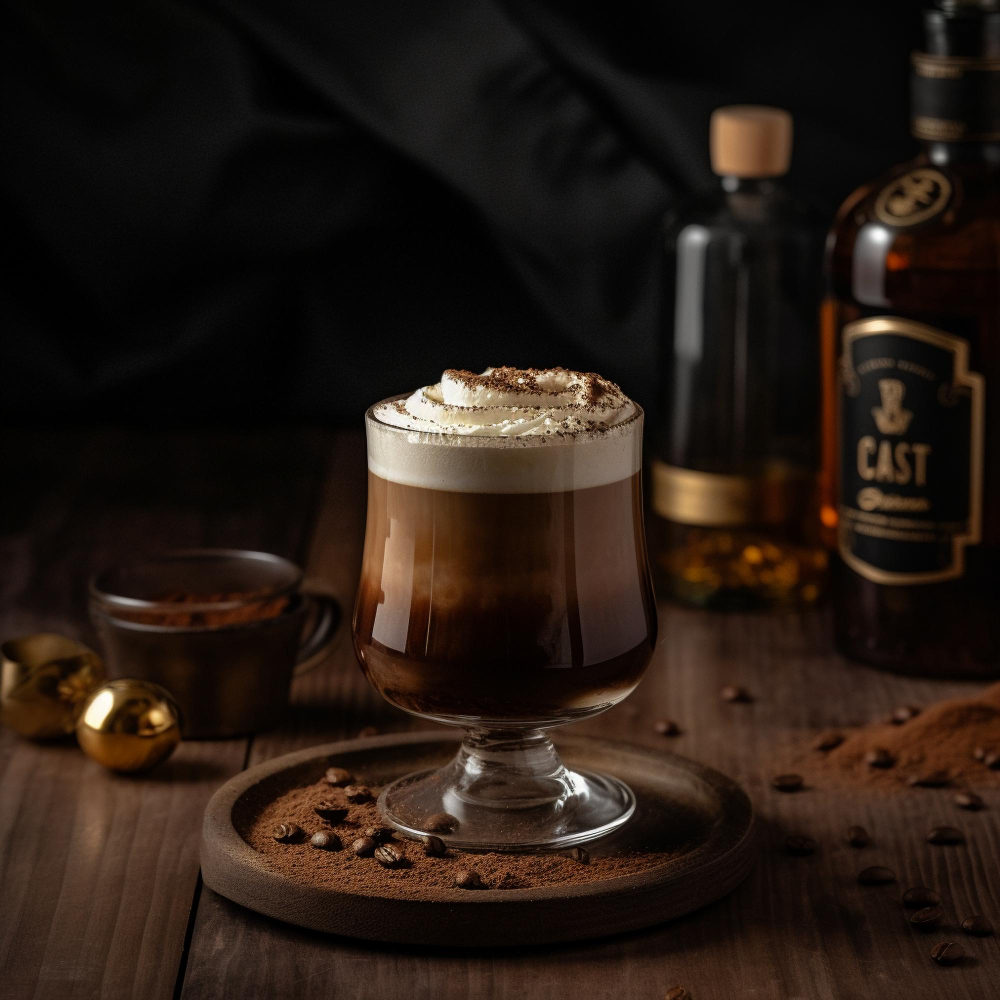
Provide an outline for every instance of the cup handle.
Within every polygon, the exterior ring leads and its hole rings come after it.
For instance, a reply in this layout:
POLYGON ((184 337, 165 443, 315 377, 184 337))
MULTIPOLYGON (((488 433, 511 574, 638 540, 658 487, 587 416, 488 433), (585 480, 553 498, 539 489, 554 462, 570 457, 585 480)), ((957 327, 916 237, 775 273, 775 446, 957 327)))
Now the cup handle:
POLYGON ((323 592, 308 581, 300 588, 304 598, 313 604, 316 610, 312 629, 309 635, 303 638, 299 648, 297 662, 292 676, 300 676, 320 665, 327 656, 341 618, 340 605, 332 595, 323 592))

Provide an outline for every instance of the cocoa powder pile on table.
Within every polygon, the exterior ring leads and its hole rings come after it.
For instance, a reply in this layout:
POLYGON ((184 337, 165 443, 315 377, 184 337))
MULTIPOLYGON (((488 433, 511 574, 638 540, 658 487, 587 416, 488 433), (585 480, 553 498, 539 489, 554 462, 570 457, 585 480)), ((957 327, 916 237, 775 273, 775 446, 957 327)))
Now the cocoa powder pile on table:
POLYGON ((910 787, 913 778, 945 771, 950 786, 973 786, 1000 787, 1000 770, 993 770, 977 757, 977 752, 1000 752, 1000 682, 971 697, 939 702, 926 707, 902 724, 884 721, 853 730, 842 729, 843 743, 825 752, 811 746, 801 752, 795 766, 810 782, 818 787, 864 786, 886 791, 910 787), (886 750, 892 762, 889 767, 873 767, 867 762, 871 754, 886 750))
POLYGON ((467 869, 477 873, 486 889, 511 889, 580 884, 635 874, 653 868, 678 855, 664 852, 626 852, 605 856, 593 855, 587 864, 553 852, 524 854, 461 852, 449 849, 444 857, 427 857, 421 844, 398 835, 386 841, 405 855, 405 867, 386 869, 372 857, 357 857, 350 847, 366 827, 381 825, 374 799, 378 789, 372 789, 373 800, 363 803, 349 803, 341 790, 322 781, 294 789, 263 805, 240 833, 271 867, 300 882, 351 891, 418 899, 444 891, 460 894, 472 891, 455 886, 456 874, 467 869), (320 850, 309 845, 310 836, 319 831, 334 831, 343 845, 339 851, 320 850), (305 832, 300 843, 284 843, 274 840, 274 829, 281 823, 295 823, 305 832), (345 806, 349 811, 342 821, 329 823, 317 816, 314 806, 323 802, 345 806))

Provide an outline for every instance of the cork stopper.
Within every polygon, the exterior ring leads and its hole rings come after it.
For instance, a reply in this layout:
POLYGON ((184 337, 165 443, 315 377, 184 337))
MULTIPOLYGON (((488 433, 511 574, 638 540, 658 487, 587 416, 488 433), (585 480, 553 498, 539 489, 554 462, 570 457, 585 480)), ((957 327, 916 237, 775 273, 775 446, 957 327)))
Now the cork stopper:
POLYGON ((774 107, 751 105, 734 105, 718 108, 712 113, 710 124, 710 153, 713 172, 721 176, 733 176, 743 178, 760 178, 780 176, 786 173, 790 164, 792 133, 792 117, 787 111, 774 107))

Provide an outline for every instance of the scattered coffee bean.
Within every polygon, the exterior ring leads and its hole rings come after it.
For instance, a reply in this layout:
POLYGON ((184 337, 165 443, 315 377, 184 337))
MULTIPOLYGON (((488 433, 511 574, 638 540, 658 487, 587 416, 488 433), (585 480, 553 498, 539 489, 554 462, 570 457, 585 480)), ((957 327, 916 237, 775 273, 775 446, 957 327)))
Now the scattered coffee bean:
POLYGON ((753 697, 749 693, 746 688, 738 685, 725 685, 720 692, 720 696, 724 701, 732 703, 749 703, 753 701, 753 697))
POLYGON ((331 851, 338 851, 342 848, 342 844, 338 836, 332 832, 321 831, 312 835, 309 842, 310 846, 314 848, 331 851))
POLYGON ((895 759, 891 753, 885 748, 875 748, 866 753, 864 760, 870 767, 883 769, 890 768, 895 764, 895 759))
POLYGON ((293 823, 282 823, 275 827, 273 834, 273 838, 282 843, 295 843, 301 840, 304 836, 304 832, 301 827, 293 823))
POLYGON ((981 747, 977 747, 973 752, 973 756, 975 760, 982 762, 985 758, 988 752, 985 748, 981 747))
POLYGON ((681 735, 681 730, 677 723, 672 720, 666 719, 660 719, 654 723, 654 731, 658 734, 666 736, 676 736, 681 735))
POLYGON ((361 728, 358 732, 358 737, 362 738, 374 736, 379 734, 378 728, 374 726, 369 725, 361 728))
POLYGON ((801 790, 804 784, 804 780, 802 776, 798 774, 790 773, 775 776, 772 780, 771 784, 777 790, 784 792, 795 792, 801 790))
POLYGON ((965 837, 961 831, 952 827, 938 827, 931 830, 928 834, 926 839, 929 843, 937 845, 954 845, 964 843, 965 837))
POLYGON ((944 770, 937 770, 926 773, 918 773, 910 776, 907 780, 911 786, 934 788, 946 786, 950 781, 950 776, 948 772, 944 770))
POLYGON ((345 769, 337 767, 330 767, 325 773, 324 777, 327 783, 334 786, 343 786, 349 784, 352 780, 352 776, 350 772, 345 769))
POLYGON ((872 866, 862 870, 857 877, 857 881, 863 885, 878 885, 891 883, 896 881, 896 875, 892 870, 882 866, 872 866))
POLYGON ((341 805, 327 801, 323 801, 314 806, 315 813, 323 819, 332 824, 338 823, 346 817, 348 812, 347 808, 341 805))
POLYGON ((848 828, 847 835, 847 843, 851 846, 857 848, 862 848, 868 845, 870 839, 867 830, 862 826, 856 825, 848 828))
POLYGON ((380 843, 391 839, 393 834, 392 830, 386 827, 379 825, 370 825, 361 830, 364 837, 368 837, 380 843))
POLYGON ((826 752, 834 749, 842 744, 845 738, 842 733, 834 731, 828 731, 820 736, 813 745, 815 750, 826 752))
POLYGON ((352 850, 355 855, 359 857, 373 857, 377 845, 373 839, 368 837, 362 837, 355 840, 352 845, 352 850))
POLYGON ((951 965, 956 963, 964 957, 965 953, 961 945, 953 942, 940 942, 931 949, 931 956, 934 961, 941 965, 951 965))
POLYGON ((991 751, 986 753, 983 759, 983 762, 987 768, 994 770, 1000 770, 1000 752, 995 751, 991 751))
POLYGON ((667 991, 663 1000, 692 1000, 691 994, 682 986, 675 986, 667 991))
POLYGON ((383 845, 376 848, 374 852, 374 857, 377 862, 384 867, 389 868, 396 868, 401 867, 406 863, 405 855, 393 846, 387 845, 383 845))
POLYGON ((785 851, 792 856, 803 857, 813 855, 817 847, 817 842, 808 836, 800 835, 789 835, 784 842, 785 851))
POLYGON ((344 788, 344 793, 349 802, 356 803, 361 803, 369 801, 372 797, 370 790, 367 787, 359 785, 349 785, 344 788))
POLYGON ((927 887, 918 886, 909 889, 903 894, 902 899, 903 906, 909 909, 922 909, 939 905, 942 902, 940 896, 933 890, 927 887))
POLYGON ((455 831, 459 827, 459 822, 457 818, 450 814, 444 813, 439 813, 428 817, 425 824, 425 828, 430 831, 436 833, 450 833, 455 831))
POLYGON ((964 919, 961 924, 962 930, 969 934, 976 936, 989 936, 993 934, 994 930, 992 923, 985 917, 981 915, 974 915, 964 919))
POLYGON ((574 847, 565 852, 563 856, 569 859, 585 865, 590 864, 590 855, 586 850, 580 847, 574 847))
POLYGON ((472 870, 460 869, 454 873, 454 883, 456 887, 464 889, 478 889, 483 887, 483 883, 478 873, 472 870))
POLYGON ((962 790, 955 794, 954 799, 955 804, 964 809, 973 810, 978 810, 984 808, 985 804, 983 799, 976 793, 970 790, 962 790))
POLYGON ((916 707, 903 705, 894 709, 890 716, 890 721, 894 724, 901 725, 916 717, 920 713, 920 709, 916 707))
POLYGON ((910 917, 910 922, 913 926, 923 930, 928 930, 937 926, 943 918, 943 908, 939 905, 925 906, 913 913, 910 917))
POLYGON ((447 851, 446 845, 442 839, 433 835, 426 835, 420 838, 425 855, 432 857, 441 857, 445 855, 447 851))

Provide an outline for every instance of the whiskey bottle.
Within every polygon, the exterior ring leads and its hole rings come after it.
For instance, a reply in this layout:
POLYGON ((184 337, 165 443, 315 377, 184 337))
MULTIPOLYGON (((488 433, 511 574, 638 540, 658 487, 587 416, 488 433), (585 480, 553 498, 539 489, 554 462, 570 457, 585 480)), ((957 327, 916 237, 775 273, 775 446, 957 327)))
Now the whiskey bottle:
POLYGON ((659 590, 689 604, 725 610, 808 604, 821 597, 828 557, 816 530, 819 377, 818 324, 823 235, 828 224, 783 186, 791 155, 792 123, 789 113, 771 107, 737 106, 717 109, 710 123, 710 153, 718 186, 679 205, 667 220, 660 393, 651 476, 651 559, 659 590))
POLYGON ((838 554, 833 571, 835 633, 838 646, 848 655, 892 671, 939 676, 995 676, 1000 674, 1000 1, 939 0, 923 12, 925 44, 912 58, 912 132, 923 148, 918 157, 856 191, 841 208, 828 241, 828 296, 823 309, 823 431, 822 524, 838 554))

